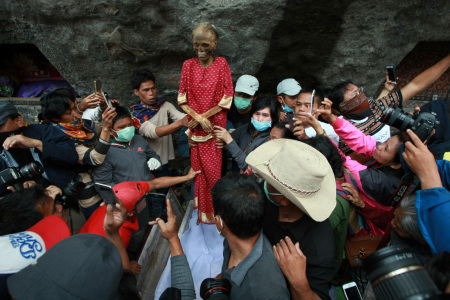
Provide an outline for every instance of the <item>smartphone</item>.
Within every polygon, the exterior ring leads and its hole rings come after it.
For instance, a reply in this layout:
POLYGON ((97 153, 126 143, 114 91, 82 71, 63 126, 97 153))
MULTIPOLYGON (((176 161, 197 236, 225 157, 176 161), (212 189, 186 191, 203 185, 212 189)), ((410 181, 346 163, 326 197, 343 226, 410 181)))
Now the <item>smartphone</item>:
POLYGON ((103 92, 103 95, 106 103, 109 108, 113 108, 113 106, 111 102, 107 93, 105 92, 103 92))
POLYGON ((312 93, 311 99, 311 103, 310 112, 312 116, 313 113, 313 108, 315 100, 314 101, 315 97, 315 88, 312 93))
POLYGON ((103 96, 108 107, 112 108, 113 107, 111 102, 109 98, 107 93, 102 91, 102 85, 100 80, 94 80, 94 84, 96 93, 101 93, 103 96))
POLYGON ((117 202, 118 204, 118 199, 116 196, 114 191, 111 186, 104 184, 96 182, 94 184, 100 187, 102 197, 106 204, 110 204, 115 205, 117 202))
POLYGON ((359 291, 357 286, 355 282, 350 282, 348 283, 343 285, 342 287, 344 295, 347 300, 362 300, 362 298, 359 291))
POLYGON ((149 221, 153 221, 157 218, 160 218, 167 222, 167 214, 166 199, 166 195, 159 193, 155 193, 151 192, 153 193, 148 193, 143 196, 137 201, 135 206, 139 225, 139 228, 145 228, 149 221))
POLYGON ((94 80, 95 92, 98 93, 102 93, 102 88, 101 81, 99 80, 94 80))
POLYGON ((397 77, 396 76, 395 67, 393 66, 386 66, 386 69, 388 73, 388 77, 391 82, 395 84, 397 83, 396 81, 397 77))
POLYGON ((294 122, 293 118, 295 118, 295 113, 293 112, 290 112, 286 113, 286 120, 289 124, 289 128, 292 132, 294 129, 294 122))

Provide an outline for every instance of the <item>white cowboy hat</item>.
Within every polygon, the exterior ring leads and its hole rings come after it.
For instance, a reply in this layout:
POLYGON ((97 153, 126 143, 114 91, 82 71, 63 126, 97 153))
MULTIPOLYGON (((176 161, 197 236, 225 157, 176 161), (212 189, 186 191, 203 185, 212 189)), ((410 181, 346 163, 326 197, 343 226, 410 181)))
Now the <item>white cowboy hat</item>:
POLYGON ((254 150, 247 156, 246 163, 252 167, 254 173, 264 178, 267 182, 315 221, 324 221, 330 216, 336 205, 336 187, 335 178, 332 169, 324 155, 312 147, 299 141, 283 139, 277 139, 265 143, 254 150))

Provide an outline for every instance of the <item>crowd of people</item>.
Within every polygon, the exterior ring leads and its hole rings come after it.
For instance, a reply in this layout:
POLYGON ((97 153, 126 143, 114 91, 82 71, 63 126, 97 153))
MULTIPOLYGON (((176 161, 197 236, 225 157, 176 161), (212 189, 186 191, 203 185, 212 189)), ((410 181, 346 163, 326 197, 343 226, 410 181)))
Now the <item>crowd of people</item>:
MULTIPOLYGON (((183 62, 177 105, 158 95, 155 75, 147 68, 135 70, 131 76, 131 86, 137 102, 128 108, 96 91, 79 102, 70 90, 61 89, 49 92, 41 98, 40 124, 27 124, 14 105, 7 101, 0 101, 0 245, 0 299, 140 299, 136 278, 142 267, 126 253, 134 232, 139 230, 136 203, 151 190, 165 194, 170 186, 191 181, 195 210, 191 217, 189 232, 178 238, 175 216, 167 199, 167 219, 158 218, 149 225, 157 225, 169 243, 171 258, 159 286, 161 299, 169 299, 166 288, 176 288, 182 300, 204 297, 205 286, 216 285, 231 299, 336 299, 336 285, 357 280, 349 270, 363 266, 364 260, 376 250, 389 245, 407 245, 426 267, 442 293, 450 293, 450 235, 446 229, 450 222, 450 141, 446 136, 450 126, 446 99, 439 99, 415 110, 420 114, 431 112, 425 138, 420 124, 399 130, 386 124, 387 116, 436 80, 450 68, 449 54, 399 89, 387 76, 381 95, 369 99, 361 87, 347 80, 330 88, 303 86, 293 78, 281 79, 274 94, 261 95, 257 77, 241 75, 233 86, 232 70, 224 58, 213 56, 220 35, 211 23, 201 23, 192 32, 192 43, 198 57, 183 62), (192 167, 185 176, 170 176, 169 162, 175 158, 174 132, 185 138, 192 167), (75 233, 69 213, 73 209, 80 209, 86 223, 75 233), (368 241, 352 251, 360 240, 368 241)), ((357 282, 364 291, 367 285, 357 282)))

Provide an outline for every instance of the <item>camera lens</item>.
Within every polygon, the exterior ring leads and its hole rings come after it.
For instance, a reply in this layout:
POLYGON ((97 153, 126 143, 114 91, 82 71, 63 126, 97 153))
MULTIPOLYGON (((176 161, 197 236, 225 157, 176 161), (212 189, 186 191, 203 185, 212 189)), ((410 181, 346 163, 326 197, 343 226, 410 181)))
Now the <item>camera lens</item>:
POLYGON ((441 294, 423 267, 408 247, 402 247, 388 247, 378 250, 367 258, 364 262, 364 268, 371 283, 377 299, 381 300, 412 299, 426 299, 441 294))
POLYGON ((385 115, 381 117, 381 122, 385 123, 400 130, 401 131, 406 131, 406 129, 411 128, 414 122, 414 120, 413 116, 409 114, 404 112, 400 109, 399 108, 393 109, 391 108, 386 111, 385 115))
POLYGON ((19 170, 20 174, 25 180, 34 178, 35 177, 38 175, 42 174, 44 171, 44 169, 42 165, 38 162, 31 162, 31 163, 24 166, 19 170))

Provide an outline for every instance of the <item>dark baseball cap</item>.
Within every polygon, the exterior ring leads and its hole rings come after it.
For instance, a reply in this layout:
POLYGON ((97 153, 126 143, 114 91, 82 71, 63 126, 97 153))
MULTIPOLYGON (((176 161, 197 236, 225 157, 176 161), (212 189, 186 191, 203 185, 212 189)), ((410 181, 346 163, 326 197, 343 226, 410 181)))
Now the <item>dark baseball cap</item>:
POLYGON ((8 278, 8 286, 11 296, 18 300, 23 299, 114 299, 116 294, 122 274, 122 266, 121 257, 116 247, 108 240, 102 236, 94 234, 85 233, 75 235, 58 242, 34 263, 8 278))
POLYGON ((2 100, 4 101, 0 101, 0 125, 3 125, 11 115, 19 113, 16 107, 9 101, 7 100, 2 100))

